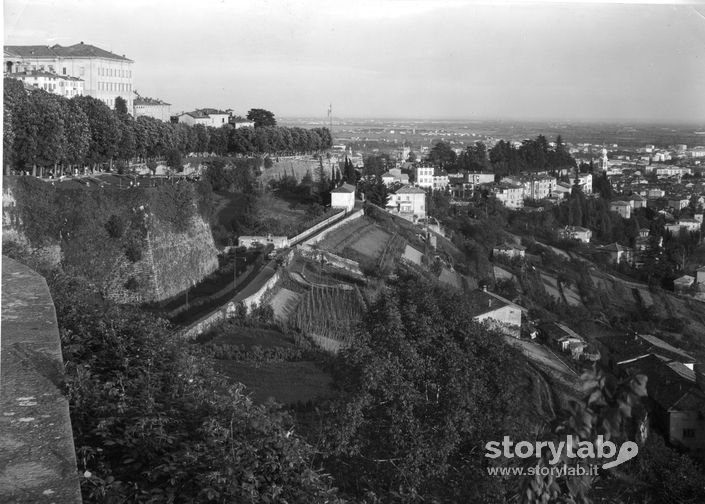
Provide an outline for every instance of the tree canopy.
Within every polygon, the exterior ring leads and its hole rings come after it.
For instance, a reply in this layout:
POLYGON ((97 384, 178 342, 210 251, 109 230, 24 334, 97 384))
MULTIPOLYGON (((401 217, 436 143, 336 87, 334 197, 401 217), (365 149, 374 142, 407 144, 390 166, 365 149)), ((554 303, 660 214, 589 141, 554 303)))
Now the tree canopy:
POLYGON ((355 496, 383 502, 407 501, 486 502, 501 498, 503 482, 490 481, 478 452, 484 440, 507 435, 522 435, 530 428, 532 407, 526 401, 526 388, 530 380, 521 356, 505 343, 502 336, 472 321, 467 300, 460 291, 449 291, 409 270, 398 270, 397 279, 372 307, 362 327, 358 342, 339 358, 337 382, 344 394, 330 421, 328 444, 330 451, 325 465, 343 491, 355 496))
POLYGON ((329 479, 312 468, 312 448, 287 428, 285 416, 253 403, 244 393, 242 386, 230 384, 207 363, 173 338, 167 324, 137 309, 100 302, 86 284, 59 274, 50 281, 60 326, 72 423, 84 502, 337 502, 329 479))
POLYGON ((35 172, 36 168, 60 166, 66 168, 101 165, 117 161, 122 168, 133 160, 144 162, 164 158, 169 153, 173 162, 176 158, 174 152, 178 151, 182 157, 190 153, 214 153, 218 155, 242 155, 311 153, 331 148, 332 138, 327 128, 297 128, 277 127, 273 115, 267 120, 268 114, 254 114, 266 118, 258 120, 258 128, 236 128, 228 124, 220 128, 167 123, 145 116, 134 118, 129 114, 124 99, 116 99, 116 109, 112 110, 101 101, 89 96, 79 96, 69 99, 37 89, 27 92, 19 80, 5 78, 3 148, 5 166, 35 172))
POLYGON ((247 114, 247 119, 255 122, 255 128, 274 126, 276 126, 276 120, 274 115, 271 111, 264 109, 258 108, 254 108, 249 110, 247 114))

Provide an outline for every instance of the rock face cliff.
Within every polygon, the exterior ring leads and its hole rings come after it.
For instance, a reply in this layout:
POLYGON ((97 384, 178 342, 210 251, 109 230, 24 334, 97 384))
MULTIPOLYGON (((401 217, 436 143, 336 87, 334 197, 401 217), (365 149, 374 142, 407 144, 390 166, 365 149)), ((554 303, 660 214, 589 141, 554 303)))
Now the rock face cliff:
POLYGON ((29 177, 7 178, 3 188, 3 244, 6 251, 52 266, 60 266, 69 273, 87 278, 105 297, 121 303, 137 303, 156 302, 173 297, 214 271, 218 266, 217 251, 208 222, 207 212, 201 211, 209 195, 195 184, 165 185, 145 189, 111 190, 76 187, 64 188, 29 177))

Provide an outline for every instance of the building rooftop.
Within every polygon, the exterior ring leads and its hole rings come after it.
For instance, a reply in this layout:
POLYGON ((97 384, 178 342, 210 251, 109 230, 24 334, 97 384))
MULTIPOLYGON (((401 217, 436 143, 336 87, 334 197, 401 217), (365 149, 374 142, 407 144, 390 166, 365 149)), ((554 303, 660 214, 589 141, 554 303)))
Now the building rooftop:
POLYGON ((688 275, 684 275, 674 280, 674 284, 682 284, 689 285, 693 283, 695 279, 693 276, 688 275))
POLYGON ((688 353, 669 344, 657 337, 650 335, 638 335, 619 337, 605 337, 600 339, 602 343, 610 349, 615 355, 615 360, 619 362, 623 362, 637 359, 649 355, 654 355, 679 362, 684 363, 695 363, 695 359, 688 353))
POLYGON ((467 296, 469 303, 469 308, 468 310, 471 317, 474 317, 491 312, 509 305, 510 303, 490 294, 490 293, 480 290, 475 290, 470 292, 467 296))
POLYGON ((627 247, 620 244, 616 242, 615 242, 600 248, 605 251, 614 252, 624 252, 629 251, 632 249, 629 247, 627 247))
POLYGON ((134 99, 134 105, 147 105, 158 106, 156 105, 163 106, 170 106, 171 104, 164 102, 160 100, 147 97, 141 97, 141 96, 134 99))
POLYGON ((230 115, 227 111, 223 111, 218 109, 212 108, 205 108, 201 109, 196 110, 206 115, 230 115))
POLYGON ((12 73, 7 74, 7 77, 18 79, 20 79, 23 77, 46 77, 59 79, 63 80, 78 81, 83 81, 83 79, 66 75, 61 75, 54 72, 47 71, 43 70, 27 70, 27 71, 12 73))
POLYGON ((579 226, 566 226, 566 231, 580 233, 590 232, 591 230, 587 228, 579 226))
POLYGON ((694 372, 680 362, 667 360, 654 355, 649 355, 627 363, 621 366, 631 374, 643 374, 648 377, 647 386, 647 391, 650 398, 665 410, 688 411, 699 411, 705 413, 705 394, 697 385, 694 372))
POLYGON ((419 188, 408 185, 402 187, 395 192, 395 194, 424 194, 425 196, 426 192, 425 191, 419 188))
POLYGON ((355 186, 345 183, 339 187, 330 191, 332 193, 355 193, 355 186))
POLYGON ((123 55, 121 56, 95 46, 81 42, 73 45, 64 47, 57 44, 53 46, 34 45, 24 46, 5 46, 5 51, 8 56, 20 57, 28 59, 37 58, 101 58, 118 60, 128 62, 133 62, 123 55))

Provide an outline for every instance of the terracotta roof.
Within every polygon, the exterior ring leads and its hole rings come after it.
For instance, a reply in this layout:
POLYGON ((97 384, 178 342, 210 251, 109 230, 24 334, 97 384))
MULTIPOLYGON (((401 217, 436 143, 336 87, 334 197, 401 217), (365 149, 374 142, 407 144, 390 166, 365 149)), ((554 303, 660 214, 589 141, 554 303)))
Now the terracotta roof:
POLYGON ((57 56, 56 52, 48 46, 44 45, 29 45, 25 46, 5 46, 4 51, 9 55, 21 58, 53 58, 57 56))
POLYGON ((468 293, 467 297, 469 301, 469 307, 468 311, 471 317, 474 317, 488 313, 504 307, 509 304, 486 292, 480 290, 476 290, 468 293))
POLYGON ((583 233, 592 231, 590 229, 579 226, 568 226, 564 229, 569 232, 574 232, 583 233))
POLYGON ((653 355, 649 355, 623 365, 624 369, 631 374, 643 374, 648 377, 647 386, 647 392, 650 398, 665 410, 688 411, 698 411, 705 412, 705 394, 697 385, 694 372, 681 363, 667 360, 653 355))
POLYGON ((395 192, 395 194, 425 194, 427 193, 423 190, 419 188, 407 185, 402 187, 395 192))
POLYGON ((330 191, 332 193, 355 193, 356 188, 352 185, 346 183, 341 186, 337 188, 330 191))
POLYGON ((674 283, 691 285, 694 281, 696 279, 692 276, 688 275, 684 275, 672 281, 674 282, 674 283))
POLYGON ((205 108, 201 109, 196 109, 200 112, 207 115, 229 115, 229 113, 228 112, 213 108, 205 108))
POLYGON ((636 336, 614 337, 604 337, 599 340, 615 354, 615 360, 619 362, 628 361, 641 358, 647 355, 654 355, 684 363, 695 363, 695 359, 691 355, 684 351, 675 347, 656 337, 651 335, 634 335, 636 336))
POLYGON ((138 97, 134 99, 134 104, 137 105, 154 105, 169 106, 170 104, 157 99, 141 97, 138 97))
POLYGON ((64 47, 57 44, 51 47, 39 45, 31 46, 5 46, 5 51, 16 56, 24 58, 98 58, 111 59, 129 62, 133 61, 123 56, 118 55, 111 52, 89 44, 80 43, 64 47))

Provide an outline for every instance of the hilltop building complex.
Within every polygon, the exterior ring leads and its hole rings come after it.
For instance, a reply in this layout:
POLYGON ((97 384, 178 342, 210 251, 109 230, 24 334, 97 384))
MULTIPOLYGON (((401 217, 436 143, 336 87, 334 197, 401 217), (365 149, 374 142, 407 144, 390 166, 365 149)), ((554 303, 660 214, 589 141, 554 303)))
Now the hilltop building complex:
POLYGON ((67 83, 72 82, 69 78, 77 79, 83 82, 82 94, 94 97, 102 101, 111 108, 115 108, 115 99, 119 96, 126 100, 128 110, 133 110, 133 61, 123 55, 118 55, 92 45, 81 42, 70 46, 52 45, 8 46, 4 46, 4 73, 8 76, 18 78, 33 86, 68 97, 75 96, 81 85, 67 86, 67 83), (60 92, 68 88, 72 94, 60 92))

